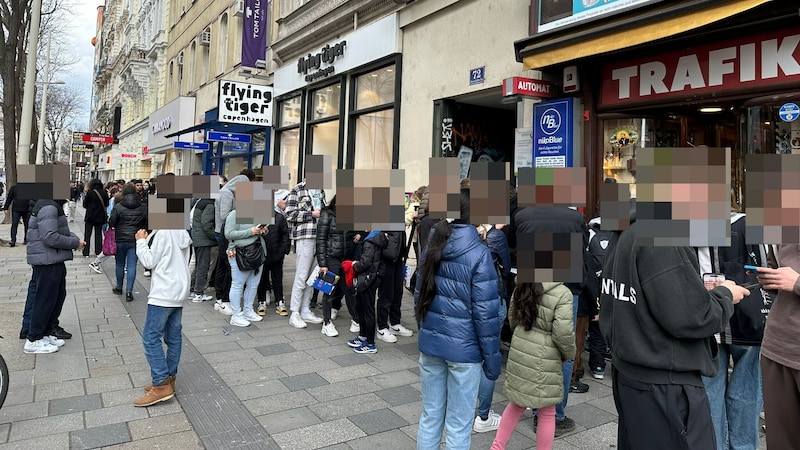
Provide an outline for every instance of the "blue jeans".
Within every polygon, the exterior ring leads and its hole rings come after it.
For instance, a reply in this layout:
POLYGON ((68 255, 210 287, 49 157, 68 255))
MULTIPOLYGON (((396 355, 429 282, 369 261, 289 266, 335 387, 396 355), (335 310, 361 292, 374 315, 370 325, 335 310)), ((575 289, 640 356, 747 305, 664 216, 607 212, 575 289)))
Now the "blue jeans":
POLYGON ((125 292, 133 292, 134 283, 135 283, 138 259, 136 253, 136 246, 135 242, 116 242, 117 248, 115 257, 116 265, 116 272, 117 288, 121 290, 127 265, 127 280, 125 292))
MULTIPOLYGON (((484 421, 488 416, 491 408, 496 382, 488 379, 481 370, 481 378, 478 393, 478 407, 477 416, 481 417, 484 421)), ((501 300, 500 317, 501 323, 505 321, 507 312, 504 300, 501 300)))
POLYGON ((756 449, 759 445, 759 415, 763 405, 759 354, 761 346, 747 346, 728 344, 720 344, 719 349, 719 368, 715 377, 702 377, 709 401, 718 450, 731 450, 756 449), (733 370, 728 380, 729 357, 733 358, 733 370))
POLYGON ((256 270, 242 271, 239 268, 235 258, 229 258, 231 269, 231 285, 229 293, 229 299, 234 314, 241 318, 245 314, 253 312, 253 306, 263 267, 256 274, 256 270))
POLYGON ((181 329, 182 307, 164 307, 153 305, 148 305, 145 325, 142 336, 144 352, 151 370, 151 381, 154 386, 161 384, 171 375, 176 375, 180 358, 182 342, 181 329), (162 340, 168 347, 165 355, 162 345, 162 340))
MULTIPOLYGON (((564 386, 564 398, 562 402, 556 405, 556 413, 555 417, 557 422, 563 421, 566 417, 565 412, 565 408, 568 402, 569 388, 573 370, 574 359, 570 359, 562 365, 562 371, 564 386)), ((579 296, 577 295, 573 295, 573 333, 575 330, 577 319, 579 296)), ((578 349, 575 351, 582 351, 582 349, 578 349)))
POLYGON ((446 450, 470 449, 474 408, 483 367, 481 363, 461 363, 430 356, 420 352, 419 361, 423 408, 418 429, 417 450, 439 450, 443 429, 447 427, 446 442, 446 450))

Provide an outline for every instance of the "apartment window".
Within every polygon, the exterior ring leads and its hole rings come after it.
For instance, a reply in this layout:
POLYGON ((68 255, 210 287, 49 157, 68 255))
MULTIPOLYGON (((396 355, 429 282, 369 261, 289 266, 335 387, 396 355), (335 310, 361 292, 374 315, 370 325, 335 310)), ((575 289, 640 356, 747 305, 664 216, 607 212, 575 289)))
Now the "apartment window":
POLYGON ((289 184, 292 186, 298 182, 297 173, 299 165, 300 143, 300 130, 302 102, 302 96, 300 95, 278 102, 278 118, 276 130, 276 147, 278 151, 279 164, 288 167, 289 175, 289 184))
POLYGON ((217 49, 218 50, 217 67, 217 74, 223 73, 226 67, 227 62, 228 38, 228 15, 224 13, 220 21, 220 30, 217 49))
POLYGON ((351 113, 351 120, 354 125, 354 133, 353 144, 355 158, 352 166, 356 169, 391 169, 393 160, 395 111, 394 107, 396 88, 396 66, 392 64, 363 74, 354 78, 355 102, 354 109, 351 113))

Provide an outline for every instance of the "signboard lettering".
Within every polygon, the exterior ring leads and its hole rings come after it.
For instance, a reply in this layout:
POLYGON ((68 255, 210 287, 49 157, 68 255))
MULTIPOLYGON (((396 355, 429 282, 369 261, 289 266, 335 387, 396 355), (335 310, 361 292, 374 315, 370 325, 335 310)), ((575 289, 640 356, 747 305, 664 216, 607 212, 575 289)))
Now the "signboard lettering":
POLYGON ((299 58, 297 65, 297 73, 305 75, 306 82, 311 82, 317 79, 324 78, 336 72, 333 64, 337 57, 343 56, 347 41, 344 40, 340 42, 332 45, 327 45, 321 49, 321 51, 313 55, 309 53, 306 57, 299 58), (329 66, 322 68, 323 63, 329 66), (310 74, 308 72, 313 70, 317 71, 310 74))
POLYGON ((152 132, 154 135, 162 132, 171 128, 172 121, 172 117, 166 117, 156 122, 152 126, 152 132))
POLYGON ((502 85, 503 89, 503 96, 509 96, 518 95, 543 98, 548 98, 552 97, 552 85, 549 81, 520 77, 512 77, 504 80, 502 85))
POLYGON ((533 161, 534 167, 573 167, 573 145, 575 129, 574 118, 574 98, 567 98, 541 103, 534 105, 533 142, 533 161))
POLYGON ((245 7, 242 30, 243 35, 242 46, 242 65, 246 67, 258 67, 258 61, 264 61, 266 57, 266 32, 267 0, 245 0, 245 7))
POLYGON ((273 92, 272 87, 224 80, 220 80, 218 103, 220 122, 260 126, 271 126, 272 117, 273 92))
POLYGON ((683 98, 723 90, 745 90, 759 86, 800 82, 800 28, 776 32, 669 53, 627 62, 611 64, 604 67, 601 100, 602 106, 648 101, 658 98, 679 97, 683 98))

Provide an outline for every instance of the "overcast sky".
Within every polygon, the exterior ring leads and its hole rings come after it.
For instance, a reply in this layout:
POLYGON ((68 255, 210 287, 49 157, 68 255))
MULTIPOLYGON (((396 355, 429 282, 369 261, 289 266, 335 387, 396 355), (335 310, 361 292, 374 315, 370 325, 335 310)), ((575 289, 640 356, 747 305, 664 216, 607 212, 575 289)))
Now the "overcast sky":
POLYGON ((104 4, 103 0, 75 0, 75 19, 70 33, 71 39, 71 50, 75 57, 79 58, 80 62, 69 69, 69 73, 61 76, 62 80, 70 85, 77 86, 83 91, 82 102, 83 113, 79 118, 76 125, 82 128, 78 131, 88 131, 94 59, 94 48, 91 44, 91 39, 95 36, 97 19, 97 7, 104 4))

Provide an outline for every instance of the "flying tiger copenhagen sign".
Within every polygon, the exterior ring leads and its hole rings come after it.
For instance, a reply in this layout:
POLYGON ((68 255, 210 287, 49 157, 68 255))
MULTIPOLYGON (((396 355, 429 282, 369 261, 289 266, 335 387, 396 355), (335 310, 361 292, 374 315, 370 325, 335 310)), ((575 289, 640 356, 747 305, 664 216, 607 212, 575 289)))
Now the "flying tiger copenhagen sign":
POLYGON ((715 93, 748 90, 758 87, 800 83, 800 28, 793 28, 714 44, 645 58, 606 65, 602 72, 601 106, 610 106, 648 102, 667 98, 688 99, 706 95, 711 92, 715 93))

